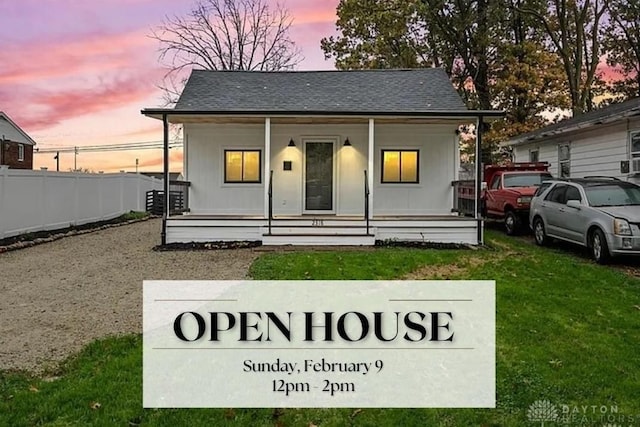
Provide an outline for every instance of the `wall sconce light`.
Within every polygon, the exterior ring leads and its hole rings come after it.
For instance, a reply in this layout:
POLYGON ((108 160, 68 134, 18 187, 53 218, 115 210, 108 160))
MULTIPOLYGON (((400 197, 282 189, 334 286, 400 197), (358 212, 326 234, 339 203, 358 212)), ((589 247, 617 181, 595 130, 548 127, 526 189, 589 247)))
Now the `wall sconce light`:
POLYGON ((352 145, 348 137, 347 137, 344 142, 343 146, 346 147, 351 147, 352 145))
POLYGON ((293 139, 291 138, 288 144, 288 147, 296 147, 296 145, 293 139))

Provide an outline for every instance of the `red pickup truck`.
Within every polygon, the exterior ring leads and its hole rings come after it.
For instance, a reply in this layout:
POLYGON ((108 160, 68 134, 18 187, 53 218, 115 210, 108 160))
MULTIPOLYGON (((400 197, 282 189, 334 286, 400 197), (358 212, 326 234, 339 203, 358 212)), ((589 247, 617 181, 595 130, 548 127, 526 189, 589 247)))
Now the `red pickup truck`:
POLYGON ((530 204, 531 199, 539 185, 545 180, 552 179, 552 175, 548 172, 549 164, 545 162, 532 162, 530 163, 514 163, 503 165, 486 165, 484 172, 484 184, 488 185, 482 192, 483 208, 483 214, 488 218, 503 219, 507 234, 511 235, 516 234, 520 231, 523 224, 527 224, 530 204))

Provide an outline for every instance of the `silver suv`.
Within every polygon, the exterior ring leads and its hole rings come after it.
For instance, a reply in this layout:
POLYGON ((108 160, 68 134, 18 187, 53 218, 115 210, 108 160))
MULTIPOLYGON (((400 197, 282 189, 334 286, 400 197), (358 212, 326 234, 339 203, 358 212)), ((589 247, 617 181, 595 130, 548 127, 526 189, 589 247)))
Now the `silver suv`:
POLYGON ((538 245, 545 245, 553 238, 575 243, 587 247, 595 261, 599 263, 606 263, 612 255, 640 255, 640 186, 613 178, 605 177, 585 177, 587 178, 545 181, 538 189, 531 202, 529 223, 534 233, 535 240, 538 245))

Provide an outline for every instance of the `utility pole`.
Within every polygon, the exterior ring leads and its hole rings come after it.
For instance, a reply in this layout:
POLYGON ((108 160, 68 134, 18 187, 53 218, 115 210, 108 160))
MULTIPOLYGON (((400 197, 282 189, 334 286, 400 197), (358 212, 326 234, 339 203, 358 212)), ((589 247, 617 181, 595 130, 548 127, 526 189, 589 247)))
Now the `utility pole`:
POLYGON ((77 146, 75 146, 74 149, 74 172, 77 172, 77 156, 79 151, 77 146))
POLYGON ((56 171, 59 171, 59 151, 57 151, 55 156, 54 158, 56 161, 56 171))

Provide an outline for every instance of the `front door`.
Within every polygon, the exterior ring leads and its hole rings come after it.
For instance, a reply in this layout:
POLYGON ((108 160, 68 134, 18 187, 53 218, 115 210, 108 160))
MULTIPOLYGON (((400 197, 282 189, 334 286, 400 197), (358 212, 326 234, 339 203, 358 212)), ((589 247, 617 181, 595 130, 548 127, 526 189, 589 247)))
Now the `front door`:
POLYGON ((306 212, 324 212, 329 213, 334 210, 333 196, 334 190, 334 163, 333 159, 334 147, 334 142, 315 142, 307 141, 305 144, 305 180, 304 184, 305 188, 304 207, 306 212))

